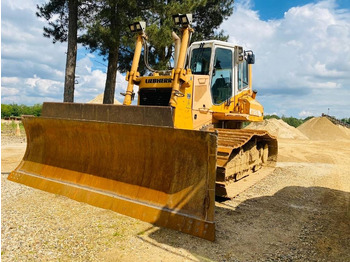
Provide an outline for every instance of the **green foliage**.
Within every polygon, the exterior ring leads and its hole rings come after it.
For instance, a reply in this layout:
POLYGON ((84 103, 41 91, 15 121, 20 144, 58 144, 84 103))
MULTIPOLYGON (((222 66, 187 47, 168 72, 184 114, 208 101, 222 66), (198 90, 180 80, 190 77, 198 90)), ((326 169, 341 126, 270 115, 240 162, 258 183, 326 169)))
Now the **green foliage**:
POLYGON ((280 119, 280 117, 274 114, 275 115, 264 115, 264 119, 272 119, 270 118, 280 119))
MULTIPOLYGON (((170 60, 172 59, 173 47, 173 41, 171 37, 171 32, 174 31, 181 37, 181 31, 173 24, 172 15, 180 13, 193 13, 193 26, 194 32, 191 39, 192 42, 197 41, 217 39, 225 41, 229 38, 223 34, 223 31, 217 32, 218 29, 221 23, 231 15, 233 11, 233 0, 196 0, 178 1, 167 1, 167 4, 162 1, 153 1, 154 4, 148 9, 143 11, 140 15, 143 20, 147 21, 148 26, 146 32, 149 39, 150 48, 149 55, 149 64, 155 69, 160 70, 169 69, 170 60)), ((130 67, 131 60, 129 57, 129 61, 125 60, 129 64, 120 64, 121 68, 126 67, 126 68, 130 67)))
MULTIPOLYGON (((118 56, 118 70, 122 72, 129 70, 132 62, 135 38, 129 31, 128 25, 133 22, 143 20, 147 22, 146 35, 147 33, 149 44, 149 64, 155 69, 160 70, 169 69, 169 62, 172 58, 173 48, 173 41, 171 37, 171 32, 177 29, 177 34, 182 35, 175 26, 172 19, 172 15, 180 13, 193 13, 193 23, 194 33, 192 37, 192 41, 215 39, 226 41, 229 37, 224 35, 222 31, 218 31, 220 24, 233 12, 233 0, 194 0, 182 1, 178 0, 168 1, 160 1, 150 0, 146 1, 136 0, 126 0, 113 1, 101 0, 95 7, 94 15, 85 25, 87 30, 80 38, 80 42, 92 51, 99 51, 101 55, 108 57, 112 48, 116 46, 119 47, 118 56), (112 10, 117 10, 117 17, 115 14, 112 10)), ((142 61, 139 69, 141 73, 145 72, 142 61)))
POLYGON ((116 232, 112 235, 117 237, 121 237, 124 236, 120 233, 116 231, 116 232))
POLYGON ((341 121, 347 124, 350 124, 350 118, 345 118, 341 119, 341 121))
POLYGON ((37 5, 37 10, 36 14, 39 18, 43 18, 48 21, 48 26, 43 27, 43 34, 45 37, 52 38, 54 43, 58 42, 56 41, 62 42, 67 41, 68 33, 68 0, 52 0, 47 3, 42 4, 41 6, 37 5), (53 20, 53 18, 54 17, 57 19, 53 20))
POLYGON ((310 116, 306 117, 304 120, 303 118, 303 122, 305 122, 315 117, 313 116, 310 116))
POLYGON ((10 117, 12 116, 19 117, 23 115, 29 115, 40 116, 41 114, 42 108, 42 104, 36 104, 32 106, 21 105, 13 104, 1 104, 1 118, 10 117))
POLYGON ((214 39, 218 40, 227 41, 229 36, 224 35, 223 31, 217 31, 224 20, 228 18, 233 12, 233 8, 234 0, 206 0, 204 5, 198 6, 194 11, 193 18, 195 23, 194 27, 195 31, 192 38, 192 41, 197 41, 214 39))
MULTIPOLYGON (((69 19, 68 0, 49 0, 49 1, 40 5, 37 5, 37 11, 36 13, 37 17, 45 19, 49 25, 43 28, 43 36, 45 37, 52 38, 53 43, 60 42, 64 42, 68 40, 68 23, 69 19)), ((95 9, 96 1, 90 0, 78 0, 78 30, 85 30, 85 25, 90 19, 95 9)), ((81 42, 80 38, 78 36, 78 42, 81 42)))
POLYGON ((291 126, 295 127, 295 128, 299 126, 305 122, 301 119, 298 119, 294 117, 284 117, 283 115, 282 120, 291 126))
POLYGON ((264 119, 269 119, 273 118, 277 119, 281 119, 285 122, 291 126, 296 127, 300 126, 302 124, 308 120, 314 117, 312 116, 308 117, 304 119, 300 119, 293 117, 286 117, 284 116, 280 117, 276 115, 266 115, 265 114, 264 119))
MULTIPOLYGON (((1 133, 3 134, 12 135, 16 134, 17 126, 17 121, 11 120, 13 121, 9 122, 1 123, 1 133)), ((22 122, 21 121, 18 123, 20 130, 20 134, 23 135, 25 134, 25 130, 22 122)))

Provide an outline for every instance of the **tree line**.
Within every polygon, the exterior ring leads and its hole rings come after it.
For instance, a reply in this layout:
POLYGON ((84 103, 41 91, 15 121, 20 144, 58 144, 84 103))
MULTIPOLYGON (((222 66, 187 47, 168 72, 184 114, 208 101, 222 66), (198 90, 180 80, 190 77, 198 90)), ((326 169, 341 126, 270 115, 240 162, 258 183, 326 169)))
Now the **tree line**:
POLYGON ((291 126, 295 127, 295 128, 299 126, 310 119, 314 117, 312 116, 310 116, 303 119, 299 118, 291 117, 286 117, 284 116, 280 117, 276 115, 266 115, 265 114, 264 119, 269 119, 273 118, 277 119, 281 119, 285 122, 291 126))
MULTIPOLYGON (((129 32, 128 25, 141 20, 146 21, 148 25, 146 32, 149 38, 149 64, 157 70, 168 69, 173 53, 173 41, 170 34, 176 30, 172 20, 172 15, 180 13, 193 13, 193 27, 195 31, 192 37, 192 41, 206 40, 210 39, 227 40, 228 36, 218 29, 221 23, 232 14, 234 0, 168 0, 164 1, 154 0, 50 0, 45 3, 37 6, 37 16, 46 20, 48 24, 43 29, 43 36, 52 38, 53 42, 68 42, 65 74, 64 95, 63 102, 74 102, 75 73, 77 53, 77 44, 80 43, 92 52, 97 52, 104 57, 107 62, 107 75, 105 84, 103 104, 113 104, 114 98, 117 71, 125 72, 130 68, 133 56, 134 44, 134 39, 129 32)), ((146 69, 140 64, 139 72, 143 73, 146 69)))
POLYGON ((42 104, 36 104, 32 106, 29 106, 21 104, 22 105, 14 104, 1 104, 1 118, 12 117, 12 116, 17 117, 19 117, 23 115, 29 115, 40 116, 41 114, 42 108, 42 104))
POLYGON ((341 119, 341 121, 345 123, 350 125, 350 118, 345 118, 341 119))

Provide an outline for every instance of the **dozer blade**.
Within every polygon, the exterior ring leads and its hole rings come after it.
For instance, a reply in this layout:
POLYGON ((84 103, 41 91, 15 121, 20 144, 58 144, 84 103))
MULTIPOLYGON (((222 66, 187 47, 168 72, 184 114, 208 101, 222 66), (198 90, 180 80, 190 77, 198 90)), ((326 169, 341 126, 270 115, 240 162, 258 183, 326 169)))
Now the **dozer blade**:
POLYGON ((182 130, 166 127, 150 126, 102 121, 75 119, 66 119, 50 117, 24 117, 23 122, 27 136, 27 147, 25 155, 19 166, 9 175, 7 179, 49 192, 66 196, 72 199, 107 209, 164 227, 173 229, 206 239, 214 241, 215 237, 215 228, 214 219, 217 134, 212 132, 182 130))

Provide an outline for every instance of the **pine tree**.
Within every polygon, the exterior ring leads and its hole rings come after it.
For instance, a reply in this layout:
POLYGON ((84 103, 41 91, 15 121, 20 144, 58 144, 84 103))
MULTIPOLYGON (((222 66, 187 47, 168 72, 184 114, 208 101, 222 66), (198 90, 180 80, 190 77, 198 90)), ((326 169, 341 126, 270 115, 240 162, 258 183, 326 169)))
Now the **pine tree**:
POLYGON ((65 72, 64 93, 63 102, 74 102, 74 96, 75 74, 78 38, 77 33, 79 28, 82 28, 82 22, 88 15, 93 3, 88 1, 76 0, 50 0, 49 2, 41 5, 42 6, 37 5, 37 10, 36 15, 48 21, 48 25, 43 28, 45 37, 52 38, 54 43, 68 41, 67 50, 66 67, 65 72), (56 16, 58 17, 54 20, 52 19, 56 16))
MULTIPOLYGON (((220 25, 233 11, 233 0, 169 0, 165 1, 153 0, 100 0, 96 1, 88 0, 51 0, 47 3, 38 8, 37 16, 44 17, 49 23, 49 27, 44 27, 44 36, 53 37, 53 42, 60 41, 68 41, 68 22, 70 17, 68 10, 68 1, 78 1, 77 30, 84 28, 84 33, 77 37, 77 42, 82 43, 93 52, 97 51, 108 60, 107 76, 105 86, 104 99, 103 103, 112 104, 114 100, 117 70, 124 72, 129 69, 132 61, 134 41, 128 29, 128 24, 142 20, 147 21, 148 26, 146 30, 150 43, 149 62, 154 69, 168 69, 173 54, 173 41, 170 34, 174 29, 172 15, 180 13, 193 13, 194 20, 193 27, 195 31, 192 37, 193 41, 213 39, 227 40, 228 36, 224 35, 222 31, 217 31, 220 25), (54 14, 59 15, 55 22, 51 20, 54 14)), ((67 57, 67 69, 68 67, 68 52, 73 49, 68 48, 67 57)), ((140 63, 140 72, 145 71, 140 63)), ((66 70, 66 78, 68 73, 66 70)))

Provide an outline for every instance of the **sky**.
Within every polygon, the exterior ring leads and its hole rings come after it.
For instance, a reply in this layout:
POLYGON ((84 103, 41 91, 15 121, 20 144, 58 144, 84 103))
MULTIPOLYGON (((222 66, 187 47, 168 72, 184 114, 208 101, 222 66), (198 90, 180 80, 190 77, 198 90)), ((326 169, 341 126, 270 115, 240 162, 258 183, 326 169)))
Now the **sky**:
MULTIPOLYGON (((330 0, 318 1, 296 0, 291 1, 271 0, 236 0, 233 14, 220 26, 229 36, 229 42, 241 45, 246 49, 252 49, 256 56, 256 62, 253 68, 253 88, 258 91, 257 98, 264 106, 266 114, 274 114, 301 118, 329 113, 339 118, 350 117, 350 0, 330 0)), ((52 40, 42 37, 44 22, 35 16, 36 6, 43 0, 1 0, 1 102, 31 105, 48 101, 62 101, 67 43, 52 44, 52 40)), ((103 91, 106 77, 106 62, 96 54, 90 54, 84 47, 79 47, 76 73, 78 82, 75 93, 75 102, 88 102, 103 91)), ((116 99, 123 101, 120 92, 124 92, 126 85, 125 76, 117 73, 116 99)))

